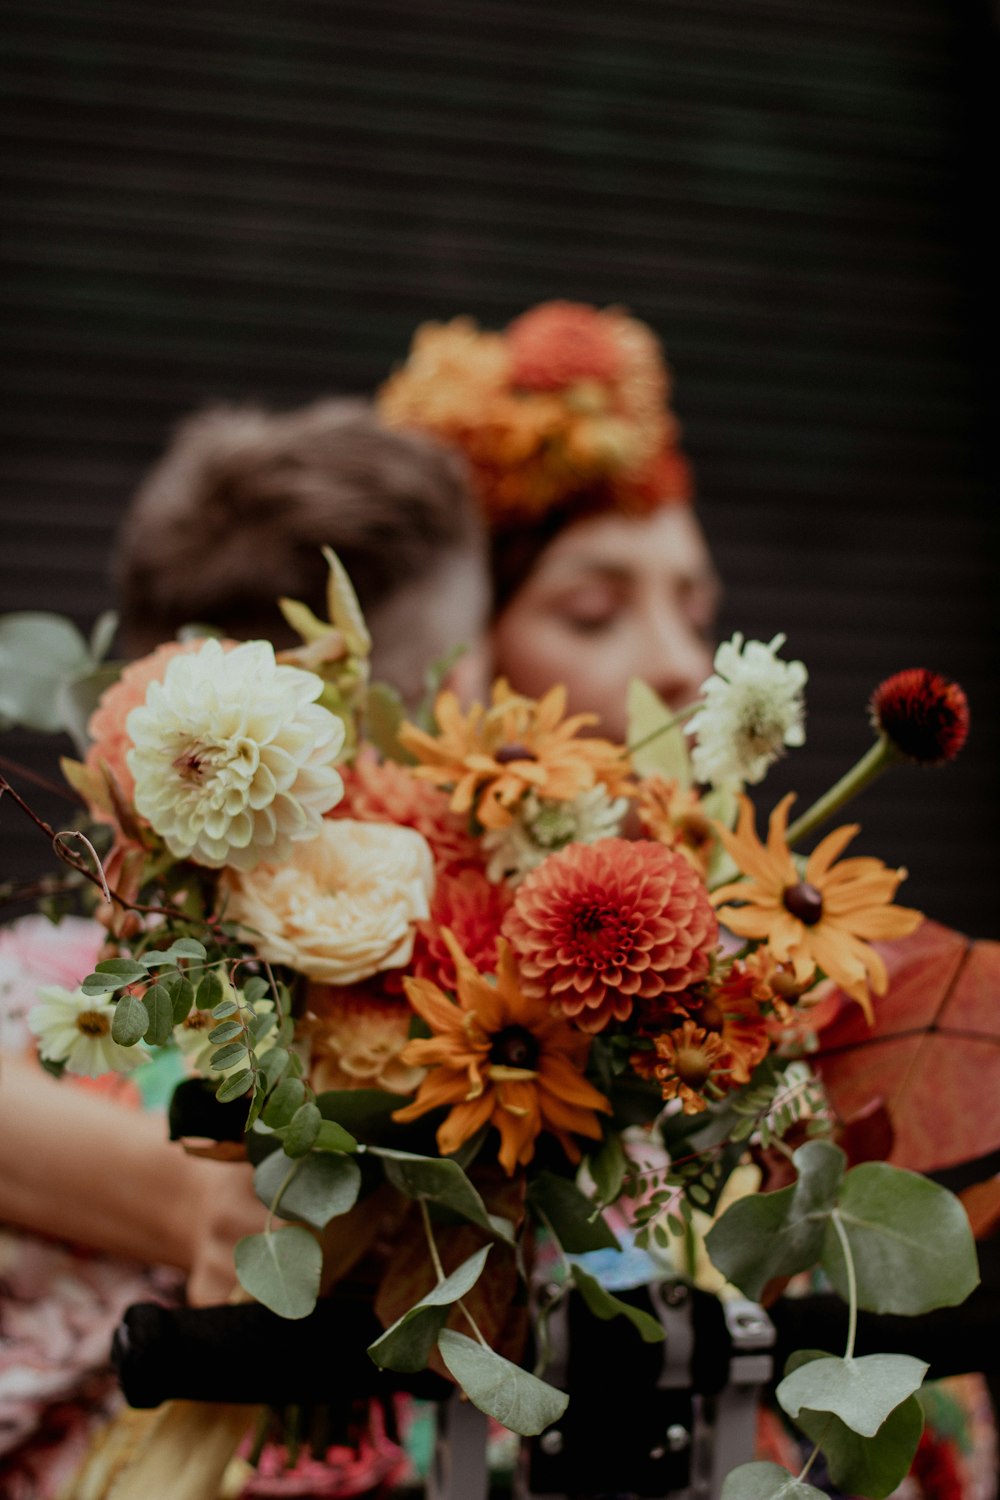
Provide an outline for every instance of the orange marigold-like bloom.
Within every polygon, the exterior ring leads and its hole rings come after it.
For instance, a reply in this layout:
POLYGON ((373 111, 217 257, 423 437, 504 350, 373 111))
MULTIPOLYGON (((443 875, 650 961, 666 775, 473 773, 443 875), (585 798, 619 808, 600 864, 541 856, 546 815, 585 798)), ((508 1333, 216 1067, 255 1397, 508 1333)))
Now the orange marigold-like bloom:
POLYGON ((885 993, 888 978, 884 962, 869 941, 903 937, 916 929, 923 917, 918 911, 890 904, 906 869, 888 869, 880 859, 855 857, 834 863, 858 830, 858 825, 846 825, 828 834, 813 850, 800 877, 785 838, 788 813, 794 794, 785 796, 771 815, 766 846, 756 836, 754 808, 746 797, 740 797, 740 813, 735 833, 716 823, 719 836, 732 859, 748 879, 726 884, 711 896, 723 924, 739 936, 765 942, 778 963, 791 962, 796 982, 806 985, 819 969, 860 1004, 869 1020, 873 1019, 869 989, 877 995, 885 993))
POLYGON ((401 1055, 408 1042, 412 1012, 402 997, 391 998, 377 981, 348 986, 310 985, 301 1031, 311 1044, 309 1078, 314 1091, 376 1088, 403 1095, 413 1093, 423 1076, 422 1069, 403 1063, 401 1055))
POLYGON ((503 678, 494 683, 490 708, 475 703, 465 715, 454 692, 441 692, 434 707, 439 733, 433 736, 411 724, 403 724, 398 739, 421 763, 412 774, 437 786, 452 789, 450 808, 459 815, 474 810, 483 827, 497 829, 510 825, 517 802, 530 790, 546 800, 569 801, 601 782, 614 794, 623 786, 629 768, 623 748, 598 737, 577 737, 580 729, 597 721, 594 714, 577 714, 565 719, 566 689, 556 685, 536 702, 513 692, 503 678))
POLYGON ((718 984, 706 998, 696 1019, 706 1030, 718 1036, 731 1060, 727 1083, 738 1085, 747 1084, 754 1069, 771 1048, 767 1019, 763 1013, 758 995, 761 985, 758 975, 743 962, 737 959, 718 984))
POLYGON ((703 878, 707 874, 714 836, 712 823, 703 811, 700 797, 694 788, 684 788, 678 780, 650 774, 642 779, 638 787, 637 810, 640 824, 649 837, 681 854, 703 878))
POLYGON ((531 996, 549 1000, 587 1032, 600 1032, 613 1020, 627 1021, 635 1003, 682 991, 707 976, 719 926, 702 882, 683 857, 655 842, 608 838, 589 845, 573 844, 547 858, 519 887, 502 929, 518 955, 522 984, 531 996))
POLYGON ((410 827, 423 835, 431 849, 438 874, 470 864, 481 864, 482 858, 478 843, 468 831, 465 821, 452 811, 446 793, 414 776, 412 768, 392 761, 380 761, 372 747, 366 745, 360 752, 351 766, 341 768, 345 789, 344 797, 326 816, 347 817, 361 822, 390 823, 410 827))
POLYGON ((451 949, 442 936, 442 928, 448 929, 475 969, 482 973, 495 973, 498 956, 497 944, 503 918, 513 899, 512 891, 505 885, 493 884, 482 871, 470 867, 439 877, 432 902, 430 919, 419 922, 411 968, 415 976, 431 980, 444 990, 455 990, 457 978, 451 949))
POLYGON ((730 1067, 730 1056, 721 1038, 686 1019, 680 1027, 655 1038, 656 1058, 654 1072, 665 1100, 680 1098, 684 1114, 700 1113, 708 1107, 704 1092, 711 1082, 724 1083, 730 1067))
POLYGON ((448 1117, 436 1132, 441 1154, 452 1154, 486 1124, 495 1125, 501 1137, 499 1161, 509 1175, 532 1160, 537 1136, 543 1129, 555 1135, 571 1161, 579 1161, 581 1153, 573 1135, 599 1140, 601 1131, 595 1111, 611 1112, 608 1100, 583 1077, 590 1042, 544 1004, 523 993, 510 947, 501 941, 496 982, 482 976, 470 963, 447 928, 442 933, 451 950, 457 976, 457 1004, 430 980, 407 978, 404 985, 411 1004, 435 1035, 411 1041, 402 1054, 405 1063, 430 1068, 412 1104, 395 1112, 393 1118, 406 1123, 440 1106, 451 1106, 448 1117))

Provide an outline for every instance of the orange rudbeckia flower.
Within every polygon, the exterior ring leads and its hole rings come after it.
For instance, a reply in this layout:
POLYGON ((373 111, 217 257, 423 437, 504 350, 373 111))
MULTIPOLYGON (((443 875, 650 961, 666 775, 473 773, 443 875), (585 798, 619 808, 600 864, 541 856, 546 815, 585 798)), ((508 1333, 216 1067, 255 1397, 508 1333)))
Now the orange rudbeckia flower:
POLYGON ((520 990, 513 954, 501 938, 496 982, 478 973, 447 928, 440 929, 453 957, 457 976, 457 1004, 430 980, 408 978, 403 981, 410 1003, 435 1034, 430 1038, 410 1040, 401 1056, 407 1064, 430 1068, 413 1103, 394 1113, 393 1118, 406 1123, 439 1106, 451 1105, 450 1113, 437 1132, 438 1147, 444 1156, 455 1152, 485 1124, 495 1124, 501 1137, 500 1162, 509 1175, 532 1160, 537 1136, 544 1129, 556 1135, 571 1162, 581 1156, 573 1134, 599 1140, 602 1132, 594 1110, 610 1112, 610 1102, 583 1076, 590 1040, 550 1010, 548 1002, 528 999, 520 990))
POLYGON ((440 733, 432 735, 411 724, 402 725, 398 739, 421 762, 413 774, 440 787, 452 789, 450 807, 456 813, 467 813, 472 807, 484 828, 504 828, 513 821, 513 809, 529 789, 545 800, 569 801, 601 782, 617 794, 630 768, 623 748, 603 738, 578 736, 578 730, 597 721, 594 714, 577 714, 565 719, 566 688, 556 685, 536 702, 513 692, 503 678, 494 683, 490 708, 475 703, 465 715, 454 692, 441 692, 434 707, 440 733))
POLYGON ((888 988, 885 963, 868 942, 906 936, 923 920, 920 912, 890 904, 906 870, 889 868, 877 858, 855 857, 834 863, 858 830, 858 825, 846 825, 828 834, 812 851, 800 876, 785 837, 789 807, 795 794, 787 794, 772 812, 766 846, 757 837, 753 806, 742 796, 736 832, 716 824, 722 844, 748 880, 730 882, 711 894, 721 922, 738 936, 764 941, 778 963, 791 963, 797 983, 808 983, 818 968, 861 1005, 870 1022, 873 1018, 869 989, 879 996, 888 988))

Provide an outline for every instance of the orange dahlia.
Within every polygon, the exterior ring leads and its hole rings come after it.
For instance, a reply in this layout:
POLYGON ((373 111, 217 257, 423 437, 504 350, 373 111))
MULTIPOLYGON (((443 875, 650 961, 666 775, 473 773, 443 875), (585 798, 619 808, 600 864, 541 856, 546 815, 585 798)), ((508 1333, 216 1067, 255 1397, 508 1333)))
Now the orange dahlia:
POLYGON ((613 1020, 627 1021, 636 1003, 683 991, 707 976, 718 935, 718 923, 702 882, 682 856, 654 842, 608 838, 589 845, 573 844, 547 858, 520 886, 502 928, 517 954, 524 992, 555 1005, 585 1031, 597 1033, 613 1020))
POLYGON ((788 813, 795 794, 786 795, 771 814, 766 846, 757 838, 753 805, 741 795, 739 819, 735 833, 716 823, 717 832, 732 860, 749 879, 729 882, 711 896, 722 923, 738 936, 765 942, 778 963, 791 963, 796 983, 808 984, 820 969, 861 1006, 869 1020, 873 1019, 869 989, 877 995, 885 994, 888 976, 883 960, 868 942, 905 936, 916 929, 923 917, 918 911, 890 904, 906 870, 888 868, 879 859, 856 857, 834 862, 859 830, 857 825, 846 825, 828 834, 812 851, 800 876, 785 837, 788 813))
POLYGON ((583 1077, 590 1042, 543 1003, 523 993, 510 949, 501 939, 496 981, 484 977, 470 963, 447 928, 442 934, 451 951, 457 977, 457 1004, 430 980, 407 978, 404 985, 411 1004, 432 1030, 432 1037, 409 1042, 402 1055, 403 1062, 430 1069, 412 1104, 395 1112, 393 1118, 406 1123, 440 1106, 451 1106, 448 1116, 436 1132, 441 1154, 452 1154, 482 1127, 492 1123, 500 1133, 499 1162, 509 1175, 532 1160, 537 1136, 543 1129, 555 1135, 571 1161, 578 1162, 581 1154, 573 1135, 599 1140, 601 1131, 595 1110, 610 1113, 610 1102, 583 1077))
POLYGON ((598 737, 577 737, 580 729, 597 721, 594 714, 578 714, 565 719, 566 689, 556 685, 538 702, 514 693, 503 678, 494 683, 491 707, 475 704, 464 715, 454 692, 441 692, 434 707, 439 733, 433 736, 411 724, 403 724, 399 734, 400 741, 421 763, 412 774, 451 791, 450 808, 461 815, 473 810, 484 828, 505 828, 511 823, 517 802, 531 789, 544 799, 567 802, 601 782, 614 794, 624 783, 628 768, 623 748, 598 737))
POLYGON ((423 835, 431 849, 438 873, 482 862, 478 844, 468 831, 464 820, 451 810, 445 793, 415 777, 412 768, 390 761, 381 761, 369 745, 363 748, 351 766, 341 768, 345 788, 344 797, 326 816, 350 818, 361 822, 390 823, 412 828, 423 835))
POLYGON ((656 1060, 653 1071, 665 1100, 681 1099, 684 1114, 700 1113, 707 1108, 705 1090, 713 1083, 727 1085, 731 1064, 730 1056, 721 1038, 686 1019, 678 1028, 655 1038, 656 1060))
POLYGON ((469 867, 454 873, 439 876, 431 906, 431 918, 418 923, 412 966, 414 976, 431 980, 445 990, 455 990, 457 977, 451 949, 442 936, 442 929, 448 929, 475 969, 482 973, 495 973, 497 964, 497 943, 503 918, 513 898, 509 887, 492 883, 482 871, 469 867))
POLYGON ((310 985, 301 1032, 310 1042, 310 1083, 315 1091, 376 1088, 403 1095, 413 1093, 423 1076, 421 1069, 403 1063, 400 1057, 408 1041, 412 1013, 402 996, 390 997, 378 981, 348 986, 310 985))

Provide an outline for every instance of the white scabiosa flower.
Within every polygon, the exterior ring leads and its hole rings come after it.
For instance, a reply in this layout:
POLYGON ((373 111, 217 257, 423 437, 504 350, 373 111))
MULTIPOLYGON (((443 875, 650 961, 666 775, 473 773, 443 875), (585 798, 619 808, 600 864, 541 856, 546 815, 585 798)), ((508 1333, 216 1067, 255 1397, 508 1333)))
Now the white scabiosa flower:
POLYGON ((569 802, 541 799, 531 792, 522 799, 513 822, 503 829, 487 830, 482 839, 484 848, 489 855, 486 874, 495 883, 506 881, 515 886, 549 855, 571 843, 592 843, 619 833, 628 804, 627 798, 612 799, 601 785, 581 793, 569 802))
POLYGON ((68 1072, 96 1078, 111 1072, 128 1072, 147 1059, 149 1054, 141 1045, 125 1047, 114 1041, 110 1034, 116 1006, 107 996, 87 996, 80 990, 69 991, 58 985, 40 987, 38 991, 41 1003, 33 1007, 26 1018, 29 1027, 39 1039, 39 1053, 44 1060, 64 1063, 68 1072))
POLYGON ((702 686, 703 704, 687 725, 698 740, 692 752, 692 770, 697 781, 718 787, 760 783, 771 763, 788 747, 802 746, 805 738, 802 691, 809 675, 802 661, 783 662, 776 657, 786 638, 779 633, 768 644, 758 641, 745 642, 739 631, 718 647, 714 662, 715 671, 702 686))
POLYGON ((212 868, 231 866, 248 871, 264 860, 277 864, 288 857, 292 844, 314 838, 320 830, 324 813, 340 801, 344 786, 334 763, 345 742, 342 721, 315 702, 324 688, 317 675, 276 663, 272 646, 264 641, 250 641, 227 651, 212 638, 195 654, 174 656, 161 682, 150 683, 144 706, 131 710, 125 723, 133 744, 126 761, 135 779, 135 807, 164 840, 172 855, 212 868))

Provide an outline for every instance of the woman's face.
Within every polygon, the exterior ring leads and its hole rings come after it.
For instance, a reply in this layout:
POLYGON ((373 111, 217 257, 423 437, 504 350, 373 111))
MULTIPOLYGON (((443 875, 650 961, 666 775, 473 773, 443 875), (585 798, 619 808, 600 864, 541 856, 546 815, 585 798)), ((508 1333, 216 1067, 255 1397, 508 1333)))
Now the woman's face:
POLYGON ((585 519, 561 532, 545 550, 528 578, 496 620, 493 639, 496 671, 527 696, 538 697, 556 682, 566 684, 570 712, 589 711, 599 714, 601 732, 618 741, 626 740, 626 692, 629 679, 642 678, 676 709, 690 702, 711 670, 714 625, 720 587, 700 528, 688 506, 672 505, 641 519, 608 514, 585 519))

